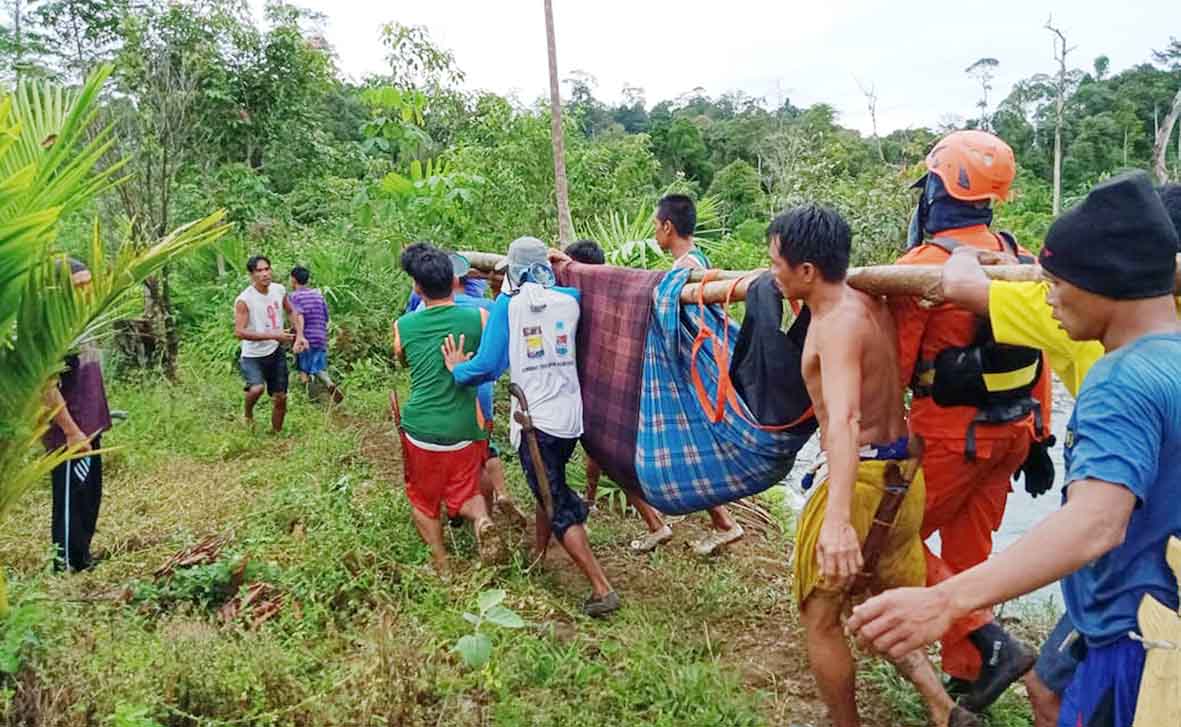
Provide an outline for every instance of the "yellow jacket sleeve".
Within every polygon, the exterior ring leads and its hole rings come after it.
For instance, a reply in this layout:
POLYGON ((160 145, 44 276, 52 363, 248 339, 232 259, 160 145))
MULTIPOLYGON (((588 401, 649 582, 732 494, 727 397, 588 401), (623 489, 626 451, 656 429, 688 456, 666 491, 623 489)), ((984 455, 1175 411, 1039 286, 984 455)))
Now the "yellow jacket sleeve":
POLYGON ((1051 366, 1072 395, 1076 395, 1088 371, 1105 352, 1098 341, 1072 341, 1052 315, 1052 309, 1046 301, 1047 284, 1038 282, 1014 282, 992 281, 989 290, 989 316, 995 339, 1000 343, 1038 348, 1046 352, 1051 366))

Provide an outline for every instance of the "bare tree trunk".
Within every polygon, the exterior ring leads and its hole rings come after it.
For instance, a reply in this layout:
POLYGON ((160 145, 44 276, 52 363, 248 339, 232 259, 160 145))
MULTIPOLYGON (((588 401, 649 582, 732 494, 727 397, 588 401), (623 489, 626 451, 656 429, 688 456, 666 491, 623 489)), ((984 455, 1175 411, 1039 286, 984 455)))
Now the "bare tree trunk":
MULTIPOLYGON (((22 4, 21 0, 15 0, 14 7, 14 28, 15 50, 14 66, 16 83, 18 87, 21 79, 21 71, 23 63, 22 24, 22 4)), ((2 582, 0 582, 0 587, 2 587, 2 582)))
POLYGON ((872 131, 881 163, 885 163, 886 161, 882 144, 878 131, 876 112, 878 97, 876 93, 876 87, 872 85, 867 88, 860 81, 855 79, 867 101, 867 105, 871 118, 872 131))
POLYGON ((1053 205, 1052 210, 1053 215, 1057 216, 1061 210, 1061 178, 1062 156, 1062 133, 1067 75, 1066 56, 1073 48, 1067 48, 1065 35, 1057 28, 1052 25, 1052 18, 1047 21, 1044 27, 1057 36, 1055 43, 1055 58, 1059 63, 1059 72, 1055 86, 1056 90, 1054 169, 1053 205))
POLYGON ((1172 106, 1159 128, 1156 135, 1153 152, 1153 161, 1152 168, 1159 184, 1164 184, 1168 182, 1168 173, 1166 165, 1167 150, 1173 129, 1181 112, 1181 88, 1179 88, 1173 100, 1172 106))
POLYGON ((556 54, 556 44, 552 8, 552 0, 544 0, 550 85, 551 117, 551 131, 554 161, 556 202, 558 210, 559 240, 563 246, 572 241, 573 237, 572 223, 570 213, 564 149, 564 138, 556 54))

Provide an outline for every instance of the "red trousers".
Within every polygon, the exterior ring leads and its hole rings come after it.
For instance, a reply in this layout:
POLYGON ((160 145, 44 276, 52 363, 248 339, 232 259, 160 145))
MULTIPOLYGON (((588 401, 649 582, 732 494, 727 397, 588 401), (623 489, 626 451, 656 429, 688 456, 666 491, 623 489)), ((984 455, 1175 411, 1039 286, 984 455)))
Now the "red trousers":
MULTIPOLYGON (((1029 451, 1030 437, 1026 432, 1016 432, 1014 439, 978 440, 975 461, 968 461, 964 454, 964 440, 924 440, 923 470, 927 486, 927 498, 921 535, 924 541, 933 533, 939 532, 941 549, 939 557, 927 549, 927 585, 934 585, 986 560, 992 552, 992 534, 1000 527, 1011 486, 1011 477, 1024 461, 1029 451)), ((969 633, 992 621, 991 610, 979 610, 955 622, 941 640, 943 671, 951 676, 972 681, 978 677, 981 665, 980 653, 967 638, 969 633)))

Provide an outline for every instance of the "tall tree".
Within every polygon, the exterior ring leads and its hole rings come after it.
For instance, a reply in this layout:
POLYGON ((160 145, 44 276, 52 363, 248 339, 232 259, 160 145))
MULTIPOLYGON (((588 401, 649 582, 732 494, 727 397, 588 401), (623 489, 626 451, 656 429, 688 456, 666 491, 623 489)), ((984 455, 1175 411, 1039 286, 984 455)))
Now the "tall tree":
MULTIPOLYGON (((1170 110, 1157 130, 1153 148, 1152 169, 1159 183, 1163 184, 1168 181, 1168 173, 1166 162, 1169 143, 1173 129, 1181 113, 1181 86, 1179 86, 1172 102, 1170 110)), ((1172 37, 1170 45, 1165 51, 1154 51, 1153 56, 1156 62, 1166 66, 1175 71, 1181 71, 1181 42, 1172 37)), ((1178 155, 1178 165, 1181 166, 1181 132, 1179 132, 1178 155)))
POLYGON ((865 97, 871 121, 873 138, 875 142, 880 160, 884 163, 886 159, 881 139, 878 133, 877 117, 876 113, 877 109, 878 97, 876 91, 876 87, 872 84, 867 87, 859 80, 855 79, 862 93, 865 97))
POLYGON ((980 100, 976 104, 980 111, 980 128, 991 131, 991 124, 988 111, 989 105, 989 95, 992 89, 991 84, 995 74, 995 70, 999 65, 997 58, 985 57, 979 59, 965 69, 967 74, 977 79, 980 84, 982 93, 980 100))
POLYGON ((1068 47, 1066 37, 1060 29, 1052 25, 1052 17, 1047 20, 1044 27, 1054 34, 1054 49, 1055 59, 1059 64, 1059 68, 1055 83, 1056 100, 1055 105, 1055 136, 1053 178, 1053 193, 1052 212, 1055 217, 1061 212, 1062 137, 1063 125, 1068 79, 1066 60, 1068 53, 1072 51, 1075 47, 1068 47))
POLYGON ((559 239, 563 246, 573 240, 573 228, 571 220, 565 158, 565 151, 562 121, 562 113, 557 66, 556 47, 552 7, 552 0, 544 0, 550 86, 551 124, 551 134, 553 150, 556 200, 557 204, 559 229, 559 239))

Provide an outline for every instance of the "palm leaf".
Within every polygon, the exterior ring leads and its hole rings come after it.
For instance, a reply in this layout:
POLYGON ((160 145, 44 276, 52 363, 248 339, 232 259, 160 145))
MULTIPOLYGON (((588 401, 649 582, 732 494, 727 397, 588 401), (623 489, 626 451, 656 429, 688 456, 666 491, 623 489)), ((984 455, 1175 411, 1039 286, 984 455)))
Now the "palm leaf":
MULTIPOLYGON (((593 217, 590 222, 577 228, 579 236, 595 240, 603 249, 609 263, 613 265, 648 269, 671 266, 671 258, 659 248, 654 239, 655 229, 651 204, 623 213, 615 211, 593 217)), ((718 197, 708 196, 696 201, 698 222, 694 237, 710 253, 717 245, 724 231, 721 221, 721 206, 718 197)))
MULTIPOLYGON (((148 276, 183 253, 214 241, 228 230, 221 211, 180 228, 145 250, 127 239, 108 261, 96 222, 89 256, 92 284, 82 292, 74 287, 66 257, 50 252, 57 225, 65 212, 76 210, 112 184, 117 166, 95 171, 110 142, 109 129, 88 136, 97 112, 98 90, 109 71, 108 67, 94 74, 77 94, 46 84, 21 84, 15 104, 11 96, 0 97, 0 230, 0 367, 5 381, 0 390, 0 520, 25 493, 74 452, 65 449, 30 457, 54 415, 43 405, 43 395, 70 350, 84 340, 101 335, 126 300, 148 276)), ((3 576, 0 570, 0 619, 7 608, 3 576)))
MULTIPOLYGON (((90 128, 98 112, 97 99, 103 83, 111 72, 111 66, 105 66, 92 75, 77 92, 42 81, 23 81, 13 95, 6 96, 0 104, 0 183, 11 193, 0 196, 0 220, 17 220, 53 209, 61 217, 88 204, 99 194, 117 183, 115 176, 121 167, 121 162, 95 172, 100 160, 109 150, 113 142, 110 127, 95 132, 90 128)), ((16 304, 14 297, 21 288, 18 280, 28 271, 27 258, 17 249, 8 254, 7 246, 16 242, 0 237, 0 331, 6 331, 16 304)), ((53 236, 36 236, 43 252, 48 249, 53 236)), ((24 244, 33 244, 28 237, 24 244)))

